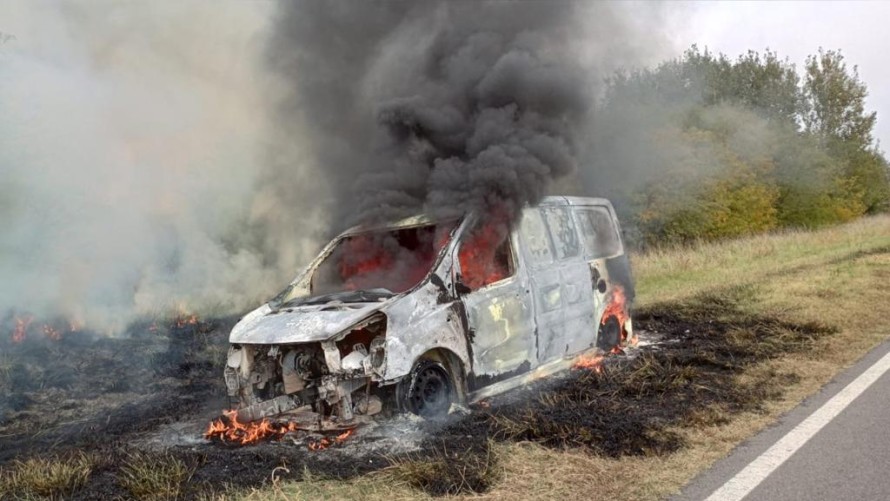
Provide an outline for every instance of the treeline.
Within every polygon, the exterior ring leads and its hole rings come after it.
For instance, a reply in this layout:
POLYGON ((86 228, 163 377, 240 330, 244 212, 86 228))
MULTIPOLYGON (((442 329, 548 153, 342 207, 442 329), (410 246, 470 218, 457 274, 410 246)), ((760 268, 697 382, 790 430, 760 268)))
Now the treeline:
POLYGON ((773 52, 749 52, 734 60, 693 47, 680 58, 662 64, 655 69, 619 74, 610 80, 599 115, 593 154, 600 174, 596 182, 611 189, 621 186, 627 191, 623 210, 633 222, 634 239, 643 244, 732 237, 784 227, 815 227, 842 222, 890 208, 890 180, 888 164, 873 137, 876 114, 865 111, 866 85, 860 81, 856 67, 849 68, 840 52, 822 50, 807 59, 802 79, 793 65, 773 52))

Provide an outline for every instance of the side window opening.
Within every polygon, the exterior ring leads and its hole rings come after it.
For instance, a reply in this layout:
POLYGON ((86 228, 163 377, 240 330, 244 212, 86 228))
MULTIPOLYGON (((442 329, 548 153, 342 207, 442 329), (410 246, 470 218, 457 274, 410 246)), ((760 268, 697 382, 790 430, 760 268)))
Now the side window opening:
POLYGON ((553 252, 548 231, 545 224, 540 210, 536 208, 528 208, 524 210, 519 230, 529 256, 532 267, 536 268, 553 262, 553 252))
POLYGON ((510 239, 509 228, 503 226, 493 225, 491 226, 481 226, 473 230, 461 245, 458 254, 461 272, 461 280, 464 285, 473 291, 514 275, 514 263, 510 239))
POLYGON ((620 252, 620 240, 611 215, 606 207, 598 206, 591 206, 579 210, 577 214, 587 258, 596 259, 611 256, 620 252))
POLYGON ((543 212, 557 256, 560 260, 578 256, 580 249, 580 245, 574 223, 568 210, 562 207, 543 208, 543 212))

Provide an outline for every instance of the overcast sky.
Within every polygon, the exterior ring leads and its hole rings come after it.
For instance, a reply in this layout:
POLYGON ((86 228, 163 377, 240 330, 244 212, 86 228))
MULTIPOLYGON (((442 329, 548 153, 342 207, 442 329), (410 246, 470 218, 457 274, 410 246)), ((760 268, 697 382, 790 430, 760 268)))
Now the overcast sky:
POLYGON ((686 18, 687 12, 682 13, 683 19, 676 19, 675 39, 678 47, 687 47, 694 43, 734 58, 750 49, 761 51, 767 47, 793 62, 800 73, 808 55, 816 53, 820 46, 826 49, 841 49, 849 66, 858 65, 861 80, 866 83, 869 93, 867 104, 869 110, 877 111, 878 117, 875 136, 880 140, 882 150, 887 151, 890 146, 890 65, 887 61, 890 50, 890 2, 826 2, 728 2, 687 3, 692 15, 686 18))
MULTIPOLYGON (((665 30, 675 43, 652 52, 669 57, 672 52, 677 56, 692 44, 735 57, 751 49, 761 51, 767 48, 777 51, 781 58, 788 58, 801 71, 807 55, 816 53, 820 46, 829 49, 841 49, 849 65, 858 65, 861 79, 866 83, 870 94, 867 103, 868 108, 878 112, 876 137, 881 140, 883 150, 890 148, 890 65, 884 63, 890 46, 890 1, 851 2, 806 1, 788 2, 703 2, 679 1, 663 5, 671 14, 665 30)), ((57 2, 44 2, 0 0, 0 31, 22 37, 21 44, 31 38, 55 40, 52 33, 43 33, 15 21, 28 20, 27 12, 38 15, 57 2)), ((261 12, 271 5, 266 2, 252 3, 261 12)), ((631 9, 649 10, 650 4, 642 2, 631 9)), ((136 7, 145 8, 149 2, 141 5, 137 2, 136 7)), ((240 6, 238 1, 229 6, 240 6)))

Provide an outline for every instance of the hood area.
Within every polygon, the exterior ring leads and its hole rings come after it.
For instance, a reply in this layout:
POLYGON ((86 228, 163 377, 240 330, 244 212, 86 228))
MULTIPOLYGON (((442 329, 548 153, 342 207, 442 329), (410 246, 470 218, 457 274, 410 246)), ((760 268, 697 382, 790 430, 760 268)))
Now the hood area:
POLYGON ((267 304, 248 314, 232 328, 229 341, 234 344, 283 344, 325 341, 347 329, 390 303, 392 299, 383 302, 363 303, 347 303, 335 302, 317 305, 286 307, 275 311, 267 304))

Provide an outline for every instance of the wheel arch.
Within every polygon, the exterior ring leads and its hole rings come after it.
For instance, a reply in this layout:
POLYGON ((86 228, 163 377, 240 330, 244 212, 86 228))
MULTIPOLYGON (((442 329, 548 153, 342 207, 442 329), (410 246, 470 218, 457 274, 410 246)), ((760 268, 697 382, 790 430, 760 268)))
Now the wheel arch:
POLYGON ((418 356, 412 363, 412 368, 416 366, 421 360, 431 360, 441 363, 449 373, 457 393, 458 402, 462 403, 466 402, 467 396, 467 370, 460 356, 450 349, 443 347, 436 347, 425 352, 418 356))

